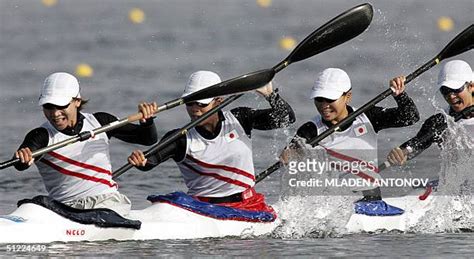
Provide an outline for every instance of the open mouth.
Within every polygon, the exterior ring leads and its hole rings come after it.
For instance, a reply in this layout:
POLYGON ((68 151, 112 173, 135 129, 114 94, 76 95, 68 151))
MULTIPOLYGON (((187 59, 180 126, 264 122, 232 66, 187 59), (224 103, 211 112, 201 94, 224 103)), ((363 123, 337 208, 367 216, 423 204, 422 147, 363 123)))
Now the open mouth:
POLYGON ((60 125, 65 123, 66 122, 66 118, 64 117, 60 117, 52 119, 53 123, 57 125, 60 125))
POLYGON ((331 115, 332 113, 332 111, 330 110, 324 110, 320 113, 325 117, 327 117, 331 115))

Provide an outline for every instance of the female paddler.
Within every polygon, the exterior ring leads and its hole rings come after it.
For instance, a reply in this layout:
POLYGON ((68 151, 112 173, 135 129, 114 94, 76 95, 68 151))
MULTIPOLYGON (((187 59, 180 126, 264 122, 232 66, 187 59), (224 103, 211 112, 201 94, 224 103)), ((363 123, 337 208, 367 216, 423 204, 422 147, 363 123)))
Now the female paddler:
MULTIPOLYGON (((182 174, 188 190, 187 195, 195 200, 219 206, 210 206, 211 210, 220 207, 230 207, 238 210, 237 213, 248 211, 259 212, 266 214, 273 220, 275 216, 272 208, 265 203, 264 196, 254 190, 255 180, 251 135, 253 129, 268 130, 285 127, 295 121, 295 115, 289 104, 282 99, 270 83, 255 91, 264 96, 272 108, 258 110, 241 106, 228 111, 219 111, 208 118, 170 145, 152 155, 147 160, 141 151, 136 150, 129 157, 129 162, 142 170, 150 170, 165 161, 171 158, 176 162, 182 174)), ((197 71, 191 75, 184 90, 183 97, 207 87, 221 82, 220 78, 216 73, 209 71, 197 71)), ((221 98, 209 98, 186 104, 186 110, 191 120, 195 120, 222 102, 221 98)), ((175 131, 170 131, 162 138, 164 139, 175 131)))
POLYGON ((77 142, 45 154, 38 159, 32 158, 32 152, 75 136, 82 132, 89 131, 118 120, 115 116, 105 112, 87 113, 82 111, 83 106, 88 102, 81 97, 79 84, 76 78, 70 74, 61 72, 51 74, 47 77, 42 88, 39 103, 47 120, 40 126, 32 130, 27 134, 15 155, 21 161, 14 166, 19 171, 25 170, 35 162, 50 198, 77 209, 109 208, 123 215, 127 214, 131 206, 130 200, 124 195, 118 192, 118 186, 112 179, 112 169, 109 151, 110 138, 115 137, 125 142, 146 145, 151 145, 157 141, 156 129, 151 116, 157 111, 157 103, 139 103, 138 110, 144 118, 139 125, 129 124, 105 133, 101 133, 83 142, 77 142))
MULTIPOLYGON (((320 161, 330 165, 326 171, 321 173, 322 177, 339 180, 349 177, 362 180, 365 184, 350 187, 354 187, 353 191, 362 191, 364 197, 355 203, 356 213, 371 215, 395 215, 402 214, 403 210, 385 203, 381 197, 380 188, 375 185, 376 179, 381 179, 377 166, 377 133, 382 129, 410 126, 419 120, 418 110, 412 100, 405 91, 404 77, 398 77, 391 80, 389 84, 393 91, 393 95, 398 107, 394 108, 387 108, 375 106, 358 116, 351 122, 344 125, 338 130, 320 142, 318 148, 328 160, 320 161)), ((352 87, 350 78, 346 72, 338 68, 327 68, 318 74, 310 95, 319 114, 299 128, 295 138, 287 149, 282 153, 281 159, 285 163, 289 163, 290 158, 297 157, 303 147, 298 140, 302 138, 305 142, 309 142, 320 134, 349 116, 356 109, 348 105, 352 99, 352 87)), ((339 185, 325 187, 333 188, 332 192, 335 196, 340 194, 339 185)), ((323 183, 332 183, 335 181, 323 181, 323 183)))
POLYGON ((452 60, 444 64, 439 73, 437 86, 441 94, 448 105, 444 113, 438 113, 426 119, 416 136, 408 140, 399 147, 392 149, 387 158, 391 164, 402 165, 407 161, 409 155, 407 151, 407 146, 412 149, 411 154, 419 154, 434 143, 441 144, 446 136, 446 130, 448 126, 447 119, 459 116, 461 118, 457 122, 458 125, 465 128, 468 138, 472 144, 474 133, 474 112, 473 108, 474 102, 474 75, 472 70, 467 62, 460 60, 452 60))

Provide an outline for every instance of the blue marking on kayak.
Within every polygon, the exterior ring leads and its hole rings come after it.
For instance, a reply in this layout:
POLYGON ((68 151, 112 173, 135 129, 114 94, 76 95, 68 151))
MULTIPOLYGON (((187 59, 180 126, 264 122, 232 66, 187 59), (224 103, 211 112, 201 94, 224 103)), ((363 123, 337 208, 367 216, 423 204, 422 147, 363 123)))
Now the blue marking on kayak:
POLYGON ((0 218, 2 218, 13 221, 13 222, 20 223, 26 222, 26 219, 23 218, 18 216, 6 215, 0 215, 0 218))
POLYGON ((370 216, 391 216, 400 215, 404 213, 404 210, 400 208, 387 204, 385 201, 381 200, 377 200, 375 201, 360 201, 355 203, 355 213, 370 216))
POLYGON ((198 214, 205 216, 222 220, 232 220, 254 222, 270 222, 274 221, 276 217, 271 213, 264 211, 255 211, 243 210, 199 201, 188 195, 182 192, 174 192, 166 195, 151 195, 147 197, 147 200, 154 202, 164 202, 198 214))

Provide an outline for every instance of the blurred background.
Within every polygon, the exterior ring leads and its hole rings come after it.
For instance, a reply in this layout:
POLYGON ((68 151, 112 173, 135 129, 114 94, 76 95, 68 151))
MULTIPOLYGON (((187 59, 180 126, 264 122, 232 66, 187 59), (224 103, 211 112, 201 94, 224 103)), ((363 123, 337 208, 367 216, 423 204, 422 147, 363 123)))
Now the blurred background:
MULTIPOLYGON (((358 1, 284 0, 175 0, 171 1, 151 0, 128 1, 124 0, 0 0, 0 144, 2 148, 1 161, 9 159, 28 131, 40 125, 44 120, 41 108, 36 104, 44 78, 54 72, 63 71, 75 74, 80 81, 82 96, 90 101, 85 112, 107 111, 121 118, 136 112, 139 101, 154 101, 162 103, 180 96, 189 75, 198 70, 211 70, 217 72, 223 80, 260 69, 269 68, 283 60, 297 44, 313 31, 340 13, 363 2, 358 1)), ((473 0, 446 1, 442 0, 400 0, 396 1, 372 1, 374 18, 368 30, 353 40, 309 59, 293 64, 275 76, 274 85, 292 106, 297 114, 297 122, 289 129, 266 132, 253 132, 256 173, 276 162, 277 155, 298 127, 317 113, 308 95, 316 74, 329 66, 343 68, 351 78, 354 92, 353 106, 360 106, 386 89, 390 78, 402 74, 409 74, 433 57, 453 38, 472 23, 473 0)), ((170 161, 147 173, 131 170, 121 177, 119 183, 122 192, 131 198, 135 208, 146 207, 146 195, 186 189, 175 164, 170 161)), ((2 171, 0 179, 0 215, 14 209, 16 200, 46 193, 36 169, 32 167, 26 172, 17 172, 11 168, 2 171)), ((423 120, 445 105, 435 86, 439 66, 422 75, 408 86, 407 90, 418 106, 423 120)), ((382 131, 379 138, 380 148, 379 159, 383 160, 389 149, 398 145, 414 135, 420 127, 420 123, 410 127, 382 131)), ((168 130, 180 127, 189 121, 183 106, 160 114, 155 121, 161 137, 168 130)), ((427 154, 402 170, 412 173, 418 171, 434 176, 438 169, 436 149, 432 149, 433 154, 427 154)), ((115 169, 124 164, 129 153, 136 148, 146 149, 114 140, 110 149, 115 169)), ((271 202, 279 198, 281 172, 273 175, 259 185, 258 189, 268 195, 271 202)), ((231 106, 268 107, 267 102, 252 92, 231 106)), ((473 65, 473 51, 458 56, 473 65)), ((379 106, 394 106, 396 102, 390 97, 379 106)))

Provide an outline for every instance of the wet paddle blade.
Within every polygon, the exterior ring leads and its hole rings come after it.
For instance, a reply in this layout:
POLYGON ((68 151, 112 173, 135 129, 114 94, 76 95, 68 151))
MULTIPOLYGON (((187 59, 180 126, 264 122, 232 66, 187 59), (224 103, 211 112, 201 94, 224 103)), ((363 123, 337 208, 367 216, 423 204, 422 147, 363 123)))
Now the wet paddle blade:
POLYGON ((370 4, 366 3, 350 9, 334 18, 316 30, 299 44, 285 60, 289 63, 293 63, 310 57, 334 47, 354 38, 366 30, 371 22, 373 15, 373 9, 370 4))
POLYGON ((471 49, 474 48, 474 23, 467 28, 456 36, 440 53, 438 56, 438 59, 441 60, 455 56, 471 49))

